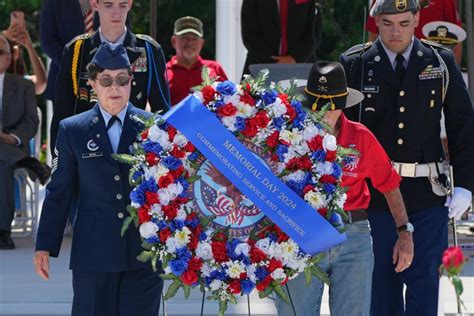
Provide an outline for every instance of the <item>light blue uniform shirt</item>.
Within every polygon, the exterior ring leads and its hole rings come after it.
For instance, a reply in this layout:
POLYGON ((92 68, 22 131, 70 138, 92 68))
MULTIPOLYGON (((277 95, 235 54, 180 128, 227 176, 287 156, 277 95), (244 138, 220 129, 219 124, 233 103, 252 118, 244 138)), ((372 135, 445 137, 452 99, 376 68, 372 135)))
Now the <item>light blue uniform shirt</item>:
MULTIPOLYGON (((114 153, 116 153, 118 148, 123 127, 123 123, 125 118, 128 107, 128 106, 129 105, 125 106, 123 110, 119 112, 116 116, 119 118, 120 122, 119 121, 115 121, 113 125, 108 129, 110 130, 107 131, 109 139, 110 142, 114 153)), ((99 108, 104 119, 105 125, 106 126, 107 126, 109 121, 112 117, 112 115, 104 110, 99 106, 99 108)))

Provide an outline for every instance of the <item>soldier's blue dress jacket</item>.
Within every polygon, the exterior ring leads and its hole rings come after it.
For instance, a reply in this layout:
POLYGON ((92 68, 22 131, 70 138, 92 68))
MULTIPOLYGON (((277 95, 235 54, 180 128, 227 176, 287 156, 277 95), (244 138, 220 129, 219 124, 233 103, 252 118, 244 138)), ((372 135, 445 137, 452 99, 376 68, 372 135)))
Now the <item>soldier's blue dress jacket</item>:
MULTIPOLYGON (((88 84, 87 68, 101 42, 100 34, 97 30, 93 35, 83 34, 76 37, 65 46, 60 68, 56 83, 53 118, 51 124, 51 151, 54 147, 59 123, 63 119, 90 109, 97 100, 95 93, 88 84)), ((148 100, 152 112, 161 111, 161 115, 169 109, 169 91, 165 73, 166 69, 161 46, 150 36, 132 33, 127 27, 123 45, 127 51, 134 50, 142 53, 132 65, 133 75, 130 98, 130 102, 135 106, 141 109, 145 109, 148 100)))
MULTIPOLYGON (((78 207, 74 223, 70 265, 71 270, 106 272, 114 272, 141 269, 150 265, 140 262, 136 259, 140 251, 140 236, 133 224, 122 238, 120 233, 122 224, 127 215, 126 206, 130 203, 129 194, 131 190, 128 180, 130 165, 117 162, 112 156, 112 150, 103 117, 97 105, 88 111, 61 121, 56 148, 58 152, 57 165, 53 163, 52 180, 48 185, 37 236, 36 250, 49 251, 52 257, 58 257, 71 203, 75 197, 78 201, 78 207)), ((135 116, 151 117, 151 114, 129 104, 124 122, 117 153, 129 153, 129 147, 144 126, 131 118, 135 116)))
MULTIPOLYGON (((474 153, 474 130, 472 104, 466 86, 456 65, 451 51, 433 42, 423 41, 414 38, 413 46, 404 78, 400 88, 390 61, 380 41, 376 40, 373 44, 358 45, 341 54, 341 62, 344 66, 349 86, 364 93, 365 98, 360 109, 361 122, 373 132, 393 161, 407 163, 423 163, 440 162, 445 158, 440 138, 440 124, 441 112, 444 111, 451 163, 454 167, 455 186, 463 187, 474 192, 474 165, 471 160, 474 153)), ((404 178, 401 184, 401 189, 408 212, 425 208, 443 206, 446 198, 435 195, 427 177, 419 178, 404 178)), ((373 190, 371 208, 388 209, 384 197, 373 190)), ((345 111, 349 118, 359 122, 359 105, 345 111)))

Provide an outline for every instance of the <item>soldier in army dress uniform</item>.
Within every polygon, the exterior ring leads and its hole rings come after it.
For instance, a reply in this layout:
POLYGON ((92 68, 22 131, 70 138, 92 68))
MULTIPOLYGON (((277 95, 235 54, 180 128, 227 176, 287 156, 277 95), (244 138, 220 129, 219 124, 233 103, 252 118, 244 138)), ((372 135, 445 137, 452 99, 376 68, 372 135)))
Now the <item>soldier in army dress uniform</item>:
POLYGON ((448 217, 459 218, 470 207, 474 185, 474 166, 471 161, 474 150, 474 124, 472 106, 469 94, 451 51, 435 43, 418 39, 413 35, 419 19, 419 6, 417 0, 377 0, 371 10, 379 29, 379 40, 354 47, 341 55, 341 61, 346 70, 349 86, 361 90, 366 97, 359 107, 346 111, 347 116, 366 125, 375 135, 390 157, 393 165, 402 177, 401 189, 409 216, 409 223, 396 227, 383 197, 376 190, 371 190, 372 199, 368 210, 373 240, 375 263, 373 275, 371 315, 436 315, 439 280, 438 271, 443 252, 447 245, 448 217), (404 230, 412 231, 415 248, 415 255, 410 267, 401 273, 395 272, 391 250, 397 239, 397 233, 404 230), (441 111, 445 114, 450 158, 454 171, 454 190, 447 200, 447 169, 443 163, 444 157, 440 136, 440 123, 441 111), (404 283, 406 287, 405 302, 402 295, 404 283))
POLYGON ((86 67, 91 60, 100 44, 106 42, 115 47, 122 43, 128 52, 140 52, 141 56, 136 60, 132 68, 133 72, 132 88, 130 102, 135 106, 142 109, 149 103, 152 112, 161 111, 162 115, 169 107, 169 89, 165 75, 166 67, 161 46, 150 36, 132 33, 126 26, 126 19, 133 1, 129 0, 124 6, 124 1, 116 0, 91 0, 91 7, 98 12, 101 26, 93 35, 83 34, 76 37, 66 45, 62 59, 57 81, 54 112, 51 127, 51 149, 54 155, 54 148, 59 121, 67 117, 89 110, 97 100, 96 96, 92 88, 87 83, 88 78, 86 67))

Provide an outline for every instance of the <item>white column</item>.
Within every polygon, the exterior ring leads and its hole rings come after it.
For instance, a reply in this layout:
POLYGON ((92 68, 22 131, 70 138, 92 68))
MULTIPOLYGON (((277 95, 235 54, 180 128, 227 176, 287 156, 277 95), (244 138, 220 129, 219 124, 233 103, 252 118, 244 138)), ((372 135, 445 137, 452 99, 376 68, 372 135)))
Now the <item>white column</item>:
POLYGON ((240 22, 240 15, 242 0, 216 0, 216 59, 223 67, 229 79, 235 82, 239 82, 241 77, 247 51, 246 50, 242 42, 240 22))

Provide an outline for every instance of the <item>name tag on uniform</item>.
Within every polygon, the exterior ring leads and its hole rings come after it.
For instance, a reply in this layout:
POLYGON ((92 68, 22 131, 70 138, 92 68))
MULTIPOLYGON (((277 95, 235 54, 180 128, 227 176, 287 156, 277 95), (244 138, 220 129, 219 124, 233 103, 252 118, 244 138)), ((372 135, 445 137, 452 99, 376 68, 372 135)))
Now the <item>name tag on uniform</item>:
POLYGON ((379 86, 363 86, 362 88, 362 92, 369 93, 379 93, 379 86))
POLYGON ((82 157, 83 159, 94 158, 101 157, 103 156, 103 152, 92 152, 88 153, 82 153, 82 157))
POLYGON ((428 80, 442 78, 444 73, 442 68, 440 67, 433 67, 433 65, 428 65, 419 75, 419 80, 428 80))

